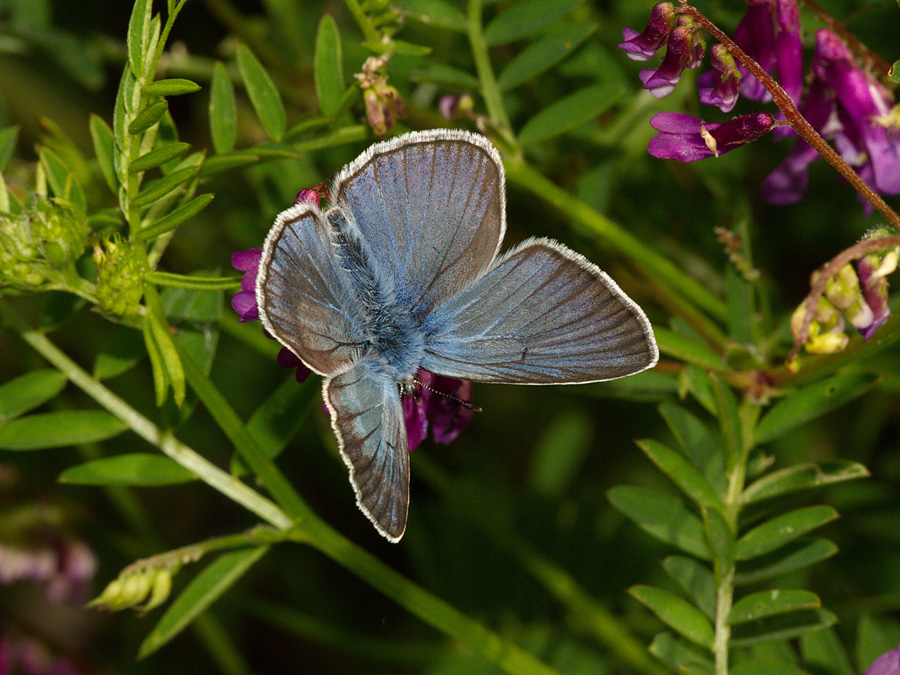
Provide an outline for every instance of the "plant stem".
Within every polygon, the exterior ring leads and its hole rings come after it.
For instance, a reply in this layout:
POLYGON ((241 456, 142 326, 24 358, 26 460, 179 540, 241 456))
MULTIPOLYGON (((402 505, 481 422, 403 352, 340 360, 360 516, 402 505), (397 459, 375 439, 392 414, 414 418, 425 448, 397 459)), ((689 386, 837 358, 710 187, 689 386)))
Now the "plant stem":
POLYGON ((784 114, 794 130, 828 162, 877 210, 897 229, 900 230, 900 217, 887 204, 841 157, 822 137, 802 115, 793 101, 776 81, 754 60, 747 55, 733 40, 695 8, 686 4, 685 0, 680 0, 681 4, 680 11, 691 16, 727 49, 760 82, 773 97, 773 101, 784 114))
POLYGON ((482 0, 468 0, 467 30, 472 52, 479 78, 482 93, 490 120, 495 127, 504 132, 505 136, 511 134, 511 127, 493 71, 488 51, 488 47, 482 28, 482 0))
POLYGON ((357 0, 344 0, 345 4, 351 13, 363 34, 364 42, 374 45, 379 42, 379 37, 368 17, 357 0))
POLYGON ((0 300, 0 318, 20 334, 23 339, 72 382, 132 429, 136 433, 172 459, 198 476, 201 480, 279 529, 289 529, 293 524, 290 518, 274 504, 240 481, 217 467, 190 448, 162 430, 91 376, 54 345, 40 332, 30 327, 18 313, 5 301, 0 300))
POLYGON ((661 279, 671 286, 670 293, 678 293, 683 298, 691 301, 717 319, 723 320, 728 316, 725 304, 704 286, 682 272, 677 266, 616 224, 550 181, 523 161, 507 161, 506 165, 506 175, 510 182, 533 194, 591 229, 607 243, 626 256, 647 276, 661 279))
POLYGON ((864 60, 866 64, 878 72, 883 80, 889 81, 888 76, 891 65, 872 51, 842 24, 811 0, 803 0, 802 4, 809 8, 821 20, 826 24, 828 30, 836 34, 855 52, 864 60))

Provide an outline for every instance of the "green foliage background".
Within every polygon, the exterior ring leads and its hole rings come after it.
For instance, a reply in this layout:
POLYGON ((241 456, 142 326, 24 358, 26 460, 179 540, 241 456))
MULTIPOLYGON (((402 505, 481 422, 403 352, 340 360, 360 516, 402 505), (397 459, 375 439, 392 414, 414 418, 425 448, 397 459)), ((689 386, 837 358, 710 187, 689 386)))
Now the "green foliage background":
MULTIPOLYGON (((215 537, 201 563, 178 566, 167 620, 159 607, 139 616, 49 606, 25 583, 0 594, 0 631, 34 631, 89 672, 182 672, 665 673, 680 663, 690 672, 713 672, 713 655, 702 648, 709 587, 680 589, 670 568, 696 564, 665 556, 716 547, 715 500, 724 499, 727 457, 749 477, 812 462, 833 484, 743 507, 738 537, 772 518, 824 503, 842 515, 819 531, 841 548, 832 558, 741 589, 738 596, 771 588, 807 590, 773 625, 751 626, 761 638, 731 645, 733 672, 760 672, 760 658, 796 673, 859 673, 879 654, 900 642, 900 447, 896 316, 864 347, 857 336, 843 355, 806 359, 798 377, 784 370, 790 314, 808 291, 809 274, 880 222, 865 217, 853 192, 821 161, 813 167, 808 196, 794 207, 772 207, 761 201, 757 187, 789 147, 765 141, 696 165, 661 162, 646 155, 650 116, 665 109, 699 113, 692 73, 668 99, 656 100, 637 88, 639 67, 616 49, 623 26, 642 27, 651 4, 622 2, 401 0, 402 23, 382 3, 196 0, 186 4, 174 24, 157 77, 193 79, 201 91, 167 98, 172 124, 163 119, 158 139, 175 130, 192 152, 205 151, 204 168, 176 188, 177 200, 144 218, 146 228, 197 195, 214 194, 213 202, 179 227, 163 252, 158 272, 215 277, 214 290, 196 290, 183 277, 148 276, 147 304, 177 330, 178 349, 133 316, 103 316, 81 297, 59 290, 19 296, 1 288, 0 377, 0 464, 18 472, 15 484, 0 491, 0 543, 4 542, 3 515, 49 503, 101 559, 93 595, 133 561, 215 537), (452 446, 425 444, 414 453, 410 521, 403 543, 388 545, 357 511, 314 380, 300 386, 273 361, 278 347, 262 337, 259 323, 238 325, 227 301, 236 290, 231 253, 261 245, 269 226, 300 189, 326 181, 377 138, 366 124, 362 92, 353 77, 370 53, 371 39, 400 26, 387 80, 404 99, 408 115, 394 131, 451 126, 485 131, 503 152, 509 176, 507 245, 533 235, 555 237, 595 261, 649 312, 664 358, 657 370, 613 383, 572 387, 475 386, 475 401, 485 410, 452 446), (214 465, 246 476, 246 485, 301 516, 301 527, 288 535, 249 530, 261 519, 161 458, 158 449, 111 416, 76 418, 106 407, 94 391, 46 371, 48 351, 22 335, 42 335, 118 397, 214 465), (747 282, 734 270, 712 229, 724 225, 744 237, 742 253, 761 271, 760 281, 747 282), (648 456, 688 494, 686 513, 708 528, 694 538, 685 523, 663 523, 652 537, 625 516, 650 529, 679 493, 648 456), (272 78, 285 105, 253 103, 253 55, 272 78), (472 93, 475 116, 448 122, 437 111, 441 95, 472 93), (70 469, 93 459, 134 455, 107 475, 70 469), (234 82, 237 108, 208 110, 216 86, 227 103, 227 80, 234 82), (762 407, 748 396, 762 374, 770 384, 762 407), (138 663, 135 654, 154 650, 161 631, 175 640, 138 663), (39 370, 31 404, 20 377, 39 370), (157 353, 148 359, 142 331, 157 336, 157 353), (38 414, 55 414, 27 428, 13 424, 38 414), (283 444, 275 469, 264 453, 283 444), (216 582, 236 582, 219 599, 216 582)), ((113 230, 134 241, 95 154, 91 113, 112 126, 119 78, 141 49, 129 36, 130 2, 0 1, 0 129, 19 128, 0 137, 0 169, 15 201, 33 193, 40 148, 51 149, 60 163, 43 158, 52 196, 73 195, 69 175, 82 189, 94 243, 113 230)), ((897 7, 859 2, 821 3, 889 62, 895 60, 897 7)), ((737 0, 701 6, 717 24, 732 31, 746 6, 737 0)), ((721 588, 728 557, 715 553, 715 587, 721 588)), ((803 13, 806 42, 820 23, 803 13)), ((812 513, 815 525, 831 520, 831 510, 812 513)), ((90 277, 89 246, 78 270, 90 277)))

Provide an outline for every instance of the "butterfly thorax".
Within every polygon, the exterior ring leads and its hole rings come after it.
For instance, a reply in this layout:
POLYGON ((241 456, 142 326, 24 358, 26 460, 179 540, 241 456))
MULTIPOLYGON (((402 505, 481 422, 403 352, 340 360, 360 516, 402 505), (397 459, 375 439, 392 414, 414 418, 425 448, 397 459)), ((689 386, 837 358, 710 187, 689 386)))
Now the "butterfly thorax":
POLYGON ((362 358, 372 359, 372 367, 399 384, 417 373, 424 354, 424 339, 419 320, 412 314, 408 305, 399 298, 393 278, 382 270, 357 226, 343 210, 336 208, 328 212, 328 221, 332 226, 336 251, 345 275, 348 295, 361 324, 364 340, 361 346, 362 358))

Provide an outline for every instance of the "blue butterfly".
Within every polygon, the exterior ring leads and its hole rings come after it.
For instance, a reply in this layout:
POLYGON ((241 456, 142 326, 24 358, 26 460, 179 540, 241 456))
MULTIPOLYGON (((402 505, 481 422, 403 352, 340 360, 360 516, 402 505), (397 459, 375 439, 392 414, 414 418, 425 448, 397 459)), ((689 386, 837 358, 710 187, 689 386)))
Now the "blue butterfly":
POLYGON ((412 394, 419 368, 445 376, 486 383, 561 384, 602 381, 637 373, 657 363, 658 351, 647 316, 607 275, 581 255, 550 239, 529 239, 498 257, 506 226, 504 169, 497 150, 482 136, 458 130, 417 131, 374 145, 338 173, 328 211, 303 202, 281 213, 267 236, 257 278, 256 295, 263 326, 314 371, 324 376, 323 394, 360 509, 386 539, 396 543, 405 532, 409 497, 409 459, 401 396, 412 394))

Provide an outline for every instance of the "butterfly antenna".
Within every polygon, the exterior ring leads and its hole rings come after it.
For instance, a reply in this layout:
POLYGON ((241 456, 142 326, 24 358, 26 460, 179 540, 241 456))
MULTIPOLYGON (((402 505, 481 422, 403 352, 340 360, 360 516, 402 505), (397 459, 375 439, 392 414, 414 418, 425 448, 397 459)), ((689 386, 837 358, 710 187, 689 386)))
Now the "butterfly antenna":
POLYGON ((475 412, 483 412, 482 408, 475 406, 471 403, 458 398, 454 396, 435 389, 413 378, 413 382, 423 388, 433 393, 449 399, 475 412))

